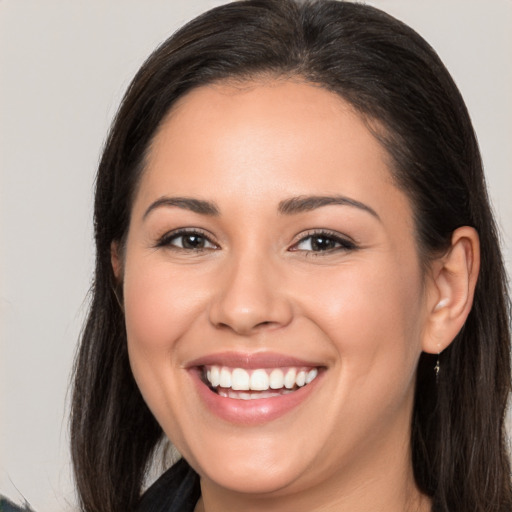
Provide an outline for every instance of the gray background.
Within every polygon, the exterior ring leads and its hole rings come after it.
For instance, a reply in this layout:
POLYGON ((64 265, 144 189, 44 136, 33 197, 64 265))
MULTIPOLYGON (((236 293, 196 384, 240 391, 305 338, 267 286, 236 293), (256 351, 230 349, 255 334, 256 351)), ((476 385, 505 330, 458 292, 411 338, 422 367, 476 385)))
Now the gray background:
MULTIPOLYGON (((110 0, 0 0, 0 430, 0 492, 20 501, 22 494, 38 512, 75 510, 67 445, 67 405, 71 365, 76 342, 87 307, 86 296, 93 264, 91 209, 94 173, 105 134, 122 95, 135 71, 153 48, 186 20, 223 1, 193 0, 110 0)), ((368 2, 393 14, 417 29, 436 49, 452 73, 467 102, 480 140, 492 200, 502 229, 505 255, 510 273, 512 258, 512 149, 512 0, 440 0, 425 2, 406 0, 376 0, 368 2)))

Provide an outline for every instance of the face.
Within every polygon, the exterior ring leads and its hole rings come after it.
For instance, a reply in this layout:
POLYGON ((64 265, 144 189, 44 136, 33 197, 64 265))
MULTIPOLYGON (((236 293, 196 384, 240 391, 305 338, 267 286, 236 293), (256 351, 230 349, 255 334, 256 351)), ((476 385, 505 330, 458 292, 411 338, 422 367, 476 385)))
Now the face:
POLYGON ((281 494, 349 478, 369 478, 400 453, 407 455, 416 365, 420 354, 425 305, 423 283, 415 242, 411 208, 406 196, 393 184, 386 153, 356 113, 339 96, 315 86, 291 81, 237 85, 224 84, 195 89, 178 102, 155 137, 135 200, 120 274, 123 283, 129 355, 134 375, 145 400, 167 435, 205 481, 222 488, 247 493, 281 494))

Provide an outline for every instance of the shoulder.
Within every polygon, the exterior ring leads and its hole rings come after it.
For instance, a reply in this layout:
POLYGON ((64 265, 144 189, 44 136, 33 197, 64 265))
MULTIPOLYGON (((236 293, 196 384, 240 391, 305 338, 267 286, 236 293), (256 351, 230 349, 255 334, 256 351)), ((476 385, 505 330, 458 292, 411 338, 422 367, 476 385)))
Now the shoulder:
POLYGON ((142 496, 136 512, 193 512, 200 495, 199 477, 183 458, 181 459, 162 475, 142 496))

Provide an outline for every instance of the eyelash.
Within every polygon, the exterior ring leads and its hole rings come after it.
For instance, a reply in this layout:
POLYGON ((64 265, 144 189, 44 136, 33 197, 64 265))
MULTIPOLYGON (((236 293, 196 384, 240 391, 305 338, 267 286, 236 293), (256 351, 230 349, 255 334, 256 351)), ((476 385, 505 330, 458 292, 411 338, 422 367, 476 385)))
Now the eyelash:
POLYGON ((217 244, 213 243, 207 233, 199 229, 196 228, 192 229, 183 229, 165 234, 159 239, 156 245, 157 248, 163 247, 167 247, 173 250, 196 252, 201 252, 218 248, 217 244), (213 247, 205 247, 193 248, 183 247, 183 240, 181 247, 174 244, 172 242, 180 238, 184 238, 188 236, 190 237, 195 236, 204 239, 205 243, 210 245, 213 247))
POLYGON ((337 233, 322 229, 318 230, 313 230, 302 235, 298 241, 289 249, 292 251, 299 251, 307 253, 309 255, 320 256, 326 254, 332 254, 333 252, 344 251, 349 251, 357 249, 356 244, 352 241, 339 235, 337 233), (307 250, 298 248, 299 245, 309 240, 311 245, 316 237, 317 240, 321 239, 335 244, 335 246, 321 250, 313 251, 315 250, 307 250))
MULTIPOLYGON (((307 254, 316 256, 341 251, 348 251, 357 249, 356 244, 352 241, 342 237, 337 233, 326 230, 313 230, 302 235, 300 239, 291 246, 289 250, 293 252, 302 252, 307 254), (326 241, 335 246, 317 250, 300 249, 299 246, 309 240, 311 247, 315 238, 318 240, 326 241)), ((211 241, 210 236, 205 232, 199 229, 184 229, 164 234, 158 241, 155 246, 156 248, 165 247, 179 251, 188 251, 197 253, 205 251, 219 249, 218 245, 211 241), (194 236, 203 239, 205 244, 209 244, 211 247, 201 247, 197 248, 183 247, 183 239, 180 246, 173 244, 177 239, 194 236)))

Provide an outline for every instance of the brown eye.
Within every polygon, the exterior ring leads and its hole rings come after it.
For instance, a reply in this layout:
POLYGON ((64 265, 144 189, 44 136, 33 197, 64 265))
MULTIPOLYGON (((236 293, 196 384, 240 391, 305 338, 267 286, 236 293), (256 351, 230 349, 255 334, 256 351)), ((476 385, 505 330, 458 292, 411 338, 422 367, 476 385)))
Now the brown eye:
POLYGON ((205 247, 207 242, 203 236, 194 234, 188 235, 182 235, 177 239, 181 239, 181 247, 188 249, 201 249, 205 247))
POLYGON ((159 242, 157 245, 161 247, 169 247, 173 249, 180 249, 194 251, 198 251, 212 249, 217 249, 218 247, 209 240, 205 235, 200 232, 192 231, 180 231, 165 235, 159 242))
POLYGON ((315 252, 324 252, 355 249, 355 244, 339 236, 329 233, 320 232, 311 234, 303 238, 296 244, 294 246, 292 250, 296 251, 315 252))
POLYGON ((322 236, 313 236, 310 241, 311 247, 313 251, 322 251, 326 250, 333 249, 337 246, 337 242, 331 238, 322 236))

